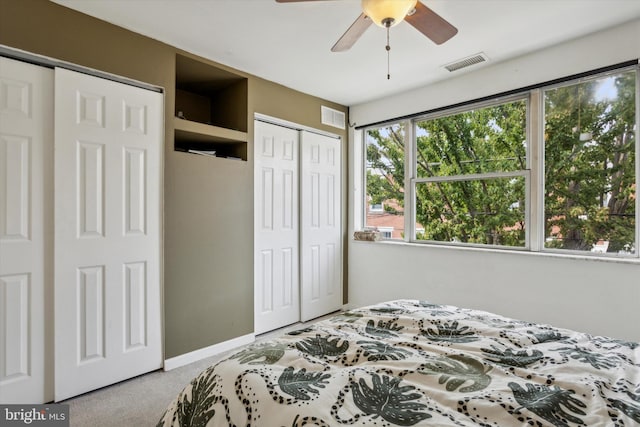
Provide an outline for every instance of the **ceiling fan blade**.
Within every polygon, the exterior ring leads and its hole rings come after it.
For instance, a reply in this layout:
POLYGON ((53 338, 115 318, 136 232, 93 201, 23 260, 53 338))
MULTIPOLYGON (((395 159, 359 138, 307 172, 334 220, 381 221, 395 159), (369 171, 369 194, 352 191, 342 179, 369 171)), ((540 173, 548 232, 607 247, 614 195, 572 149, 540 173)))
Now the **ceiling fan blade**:
POLYGON ((445 42, 457 34, 458 30, 446 20, 419 1, 416 4, 414 13, 410 14, 405 17, 405 20, 419 31, 429 38, 435 43, 439 45, 445 42))
POLYGON ((350 49, 355 43, 369 27, 373 21, 367 17, 363 12, 334 45, 331 49, 332 52, 341 52, 350 49))

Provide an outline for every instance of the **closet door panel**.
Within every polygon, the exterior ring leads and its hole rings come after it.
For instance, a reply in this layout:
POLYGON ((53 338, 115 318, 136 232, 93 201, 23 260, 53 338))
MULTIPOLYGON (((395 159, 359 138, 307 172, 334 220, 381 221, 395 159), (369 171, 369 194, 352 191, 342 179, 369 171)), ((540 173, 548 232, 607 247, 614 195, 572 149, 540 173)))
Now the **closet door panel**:
POLYGON ((51 309, 44 303, 51 300, 51 265, 47 256, 51 249, 52 218, 51 214, 53 183, 52 168, 49 162, 53 154, 53 70, 5 58, 0 58, 0 362, 0 403, 42 403, 52 398, 51 377, 48 363, 51 359, 46 342, 47 336, 52 337, 51 309))
POLYGON ((55 184, 55 318, 56 324, 55 347, 55 399, 60 400, 162 367, 160 296, 160 182, 163 108, 161 94, 66 70, 56 69, 55 184))
POLYGON ((298 131, 259 121, 255 121, 255 140, 254 199, 255 203, 254 244, 254 284, 255 288, 254 303, 254 330, 258 334, 297 322, 299 318, 299 268, 298 253, 299 249, 298 236, 299 231, 298 198, 298 131))
POLYGON ((300 216, 301 238, 300 251, 301 285, 301 320, 306 321, 340 309, 342 303, 342 233, 340 220, 341 210, 341 175, 340 140, 328 136, 302 131, 301 144, 301 189, 300 216))

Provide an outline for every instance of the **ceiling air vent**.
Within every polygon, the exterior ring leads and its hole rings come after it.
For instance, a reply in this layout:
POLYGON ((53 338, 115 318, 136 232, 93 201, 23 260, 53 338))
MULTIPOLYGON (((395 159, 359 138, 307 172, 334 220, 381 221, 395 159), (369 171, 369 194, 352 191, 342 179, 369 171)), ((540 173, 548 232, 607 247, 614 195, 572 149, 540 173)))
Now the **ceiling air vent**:
POLYGON ((345 129, 345 113, 325 106, 321 106, 321 123, 327 125, 341 129, 345 129))
POLYGON ((480 63, 488 61, 488 57, 483 53, 479 53, 463 59, 444 65, 444 67, 450 72, 456 71, 460 69, 474 65, 480 63))

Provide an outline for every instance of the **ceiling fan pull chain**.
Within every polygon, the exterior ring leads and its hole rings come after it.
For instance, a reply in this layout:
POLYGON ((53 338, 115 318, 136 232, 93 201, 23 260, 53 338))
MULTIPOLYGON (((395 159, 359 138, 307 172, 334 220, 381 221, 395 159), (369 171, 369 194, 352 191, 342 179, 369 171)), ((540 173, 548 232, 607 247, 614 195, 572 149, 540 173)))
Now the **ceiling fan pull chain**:
POLYGON ((387 55, 387 78, 389 81, 390 77, 390 48, 391 50, 389 39, 390 27, 388 26, 386 27, 387 35, 387 43, 386 47, 387 55))

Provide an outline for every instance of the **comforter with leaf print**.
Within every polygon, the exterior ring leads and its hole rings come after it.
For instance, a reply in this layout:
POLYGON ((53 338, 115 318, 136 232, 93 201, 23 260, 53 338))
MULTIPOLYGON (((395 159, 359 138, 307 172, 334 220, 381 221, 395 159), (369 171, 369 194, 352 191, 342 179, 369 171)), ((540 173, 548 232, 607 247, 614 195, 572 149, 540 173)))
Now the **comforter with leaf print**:
POLYGON ((510 319, 491 313, 411 300, 401 300, 344 312, 329 319, 289 333, 278 339, 249 346, 203 371, 175 398, 161 418, 157 426, 264 426, 287 427, 316 426, 623 426, 640 425, 640 344, 510 319))

